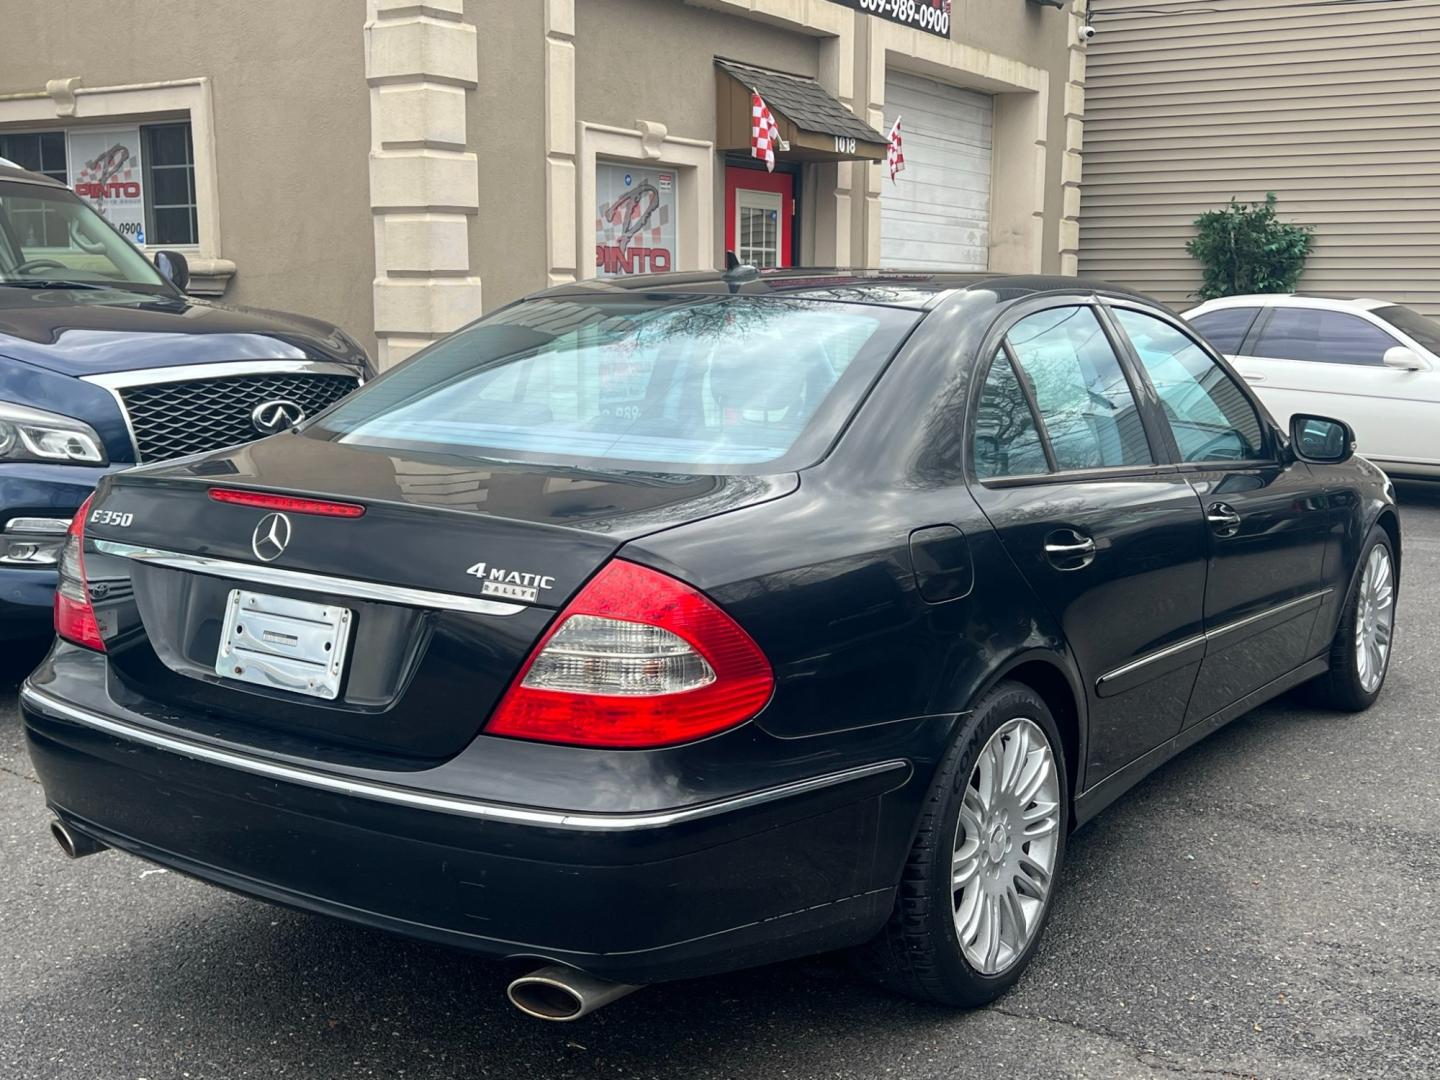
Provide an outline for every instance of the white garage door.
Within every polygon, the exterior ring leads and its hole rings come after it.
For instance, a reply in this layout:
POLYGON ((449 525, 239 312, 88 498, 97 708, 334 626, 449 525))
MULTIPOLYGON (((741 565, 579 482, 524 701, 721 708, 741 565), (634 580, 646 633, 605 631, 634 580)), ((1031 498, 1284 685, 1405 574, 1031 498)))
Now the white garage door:
POLYGON ((887 129, 900 116, 906 166, 893 183, 883 162, 881 186, 881 262, 884 267, 945 270, 988 270, 993 102, 989 95, 956 88, 902 72, 888 71, 886 86, 885 124, 887 129))

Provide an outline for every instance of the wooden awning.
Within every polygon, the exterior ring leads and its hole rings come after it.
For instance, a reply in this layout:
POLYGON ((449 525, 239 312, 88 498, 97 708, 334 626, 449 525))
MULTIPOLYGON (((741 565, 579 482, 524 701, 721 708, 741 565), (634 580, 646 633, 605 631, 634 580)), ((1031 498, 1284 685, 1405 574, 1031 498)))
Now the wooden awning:
POLYGON ((749 152, 751 144, 752 117, 751 92, 757 89, 775 118, 782 138, 790 147, 777 153, 777 160, 810 162, 854 160, 877 161, 886 158, 886 138, 855 115, 812 79, 717 59, 717 149, 749 152))

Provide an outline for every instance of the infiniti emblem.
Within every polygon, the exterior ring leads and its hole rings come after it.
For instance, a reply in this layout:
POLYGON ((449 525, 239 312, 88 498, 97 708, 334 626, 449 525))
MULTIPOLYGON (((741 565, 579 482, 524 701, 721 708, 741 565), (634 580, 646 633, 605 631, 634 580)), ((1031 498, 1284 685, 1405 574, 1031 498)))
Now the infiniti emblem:
POLYGON ((257 558, 265 562, 273 561, 283 553, 288 545, 291 537, 291 524, 289 519, 284 513, 271 513, 262 518, 255 529, 252 538, 252 549, 257 558))
POLYGON ((303 408, 293 401, 278 399, 261 403, 252 410, 251 423, 255 430, 263 435, 275 434, 298 424, 306 417, 303 408))

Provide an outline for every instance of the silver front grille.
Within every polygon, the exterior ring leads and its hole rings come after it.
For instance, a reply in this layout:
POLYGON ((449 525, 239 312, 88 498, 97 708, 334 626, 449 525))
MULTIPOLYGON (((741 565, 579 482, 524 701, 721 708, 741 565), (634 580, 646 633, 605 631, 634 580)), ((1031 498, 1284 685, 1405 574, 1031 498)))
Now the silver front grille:
MULTIPOLYGON (((279 399, 296 403, 308 418, 342 398, 359 384, 356 376, 332 371, 324 372, 311 370, 237 374, 113 386, 127 415, 134 439, 139 462, 154 462, 243 443, 261 437, 251 420, 256 406, 279 399)), ((168 373, 161 369, 146 373, 150 378, 161 379, 168 373)))

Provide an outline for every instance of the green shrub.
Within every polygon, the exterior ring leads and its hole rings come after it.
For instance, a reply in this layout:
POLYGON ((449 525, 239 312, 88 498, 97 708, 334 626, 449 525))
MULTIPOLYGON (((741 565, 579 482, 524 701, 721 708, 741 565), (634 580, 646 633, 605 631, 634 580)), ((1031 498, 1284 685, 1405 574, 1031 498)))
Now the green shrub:
POLYGON ((1187 253, 1204 264, 1204 280, 1198 295, 1202 300, 1253 293, 1286 293, 1294 291, 1311 248, 1314 228, 1280 222, 1275 214, 1276 193, 1269 192, 1264 203, 1242 204, 1232 198, 1225 209, 1205 213, 1195 220, 1197 235, 1186 244, 1187 253))

